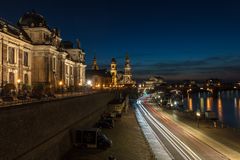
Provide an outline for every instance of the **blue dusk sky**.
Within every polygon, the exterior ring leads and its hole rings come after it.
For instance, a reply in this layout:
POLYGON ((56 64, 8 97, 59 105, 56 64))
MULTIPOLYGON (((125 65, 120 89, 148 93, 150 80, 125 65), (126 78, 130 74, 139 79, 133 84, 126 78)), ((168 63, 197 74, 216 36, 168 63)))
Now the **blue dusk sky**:
POLYGON ((132 65, 134 78, 139 79, 148 78, 149 75, 159 75, 171 80, 215 78, 219 78, 229 80, 240 79, 240 1, 226 0, 145 0, 81 0, 77 1, 43 0, 17 0, 15 1, 5 1, 1 2, 0 18, 1 17, 15 24, 25 12, 33 9, 44 16, 47 22, 50 27, 56 27, 60 29, 63 40, 69 40, 74 41, 79 37, 82 47, 86 52, 86 58, 88 66, 91 65, 94 54, 96 54, 99 65, 103 67, 109 67, 112 57, 116 58, 119 70, 123 70, 125 53, 128 52, 132 65))

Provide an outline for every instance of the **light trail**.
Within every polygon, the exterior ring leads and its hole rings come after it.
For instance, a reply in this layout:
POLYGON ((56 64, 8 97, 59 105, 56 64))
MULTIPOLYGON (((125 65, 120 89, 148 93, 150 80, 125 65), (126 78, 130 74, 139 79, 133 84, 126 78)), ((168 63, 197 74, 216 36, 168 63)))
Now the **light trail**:
POLYGON ((146 122, 150 122, 156 129, 156 130, 154 130, 156 135, 161 134, 166 138, 166 139, 174 148, 182 157, 183 159, 188 160, 193 160, 191 159, 197 160, 201 160, 201 158, 195 153, 184 143, 178 138, 162 124, 154 117, 152 115, 149 111, 145 109, 145 108, 142 104, 140 100, 138 100, 137 103, 139 107, 139 109, 144 116, 148 121, 146 122), (157 130, 157 132, 155 131, 157 130))
POLYGON ((159 159, 170 160, 174 160, 174 157, 172 155, 165 146, 157 135, 150 126, 144 117, 139 109, 140 108, 136 108, 136 116, 139 124, 147 140, 148 141, 154 155, 154 158, 159 159))

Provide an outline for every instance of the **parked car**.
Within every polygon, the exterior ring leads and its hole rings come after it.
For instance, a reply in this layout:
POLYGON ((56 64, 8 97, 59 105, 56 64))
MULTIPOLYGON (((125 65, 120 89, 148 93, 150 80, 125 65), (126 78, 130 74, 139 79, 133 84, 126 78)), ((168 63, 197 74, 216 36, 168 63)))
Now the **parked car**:
POLYGON ((97 136, 97 148, 102 149, 106 149, 112 146, 112 141, 107 138, 109 137, 105 136, 107 135, 101 134, 97 136))
POLYGON ((96 127, 99 128, 110 128, 108 129, 114 128, 114 122, 113 118, 107 117, 109 118, 102 118, 96 123, 96 127))
POLYGON ((75 147, 88 148, 93 148, 106 149, 112 146, 112 142, 111 140, 107 138, 107 136, 103 134, 99 128, 91 128, 89 129, 77 129, 73 131, 73 142, 75 147))

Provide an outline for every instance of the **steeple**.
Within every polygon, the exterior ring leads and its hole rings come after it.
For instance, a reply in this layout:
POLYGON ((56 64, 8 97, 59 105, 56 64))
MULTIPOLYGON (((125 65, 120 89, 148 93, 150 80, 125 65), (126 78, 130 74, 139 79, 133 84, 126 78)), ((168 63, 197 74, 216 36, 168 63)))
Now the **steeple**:
POLYGON ((132 84, 133 83, 132 78, 131 70, 130 61, 128 54, 129 53, 126 53, 125 62, 124 72, 123 79, 123 83, 126 84, 132 84))
POLYGON ((112 76, 112 83, 113 85, 117 85, 117 66, 115 58, 112 58, 110 72, 112 76))
POLYGON ((92 66, 92 70, 99 70, 99 68, 97 64, 97 62, 96 55, 94 55, 93 63, 92 66))

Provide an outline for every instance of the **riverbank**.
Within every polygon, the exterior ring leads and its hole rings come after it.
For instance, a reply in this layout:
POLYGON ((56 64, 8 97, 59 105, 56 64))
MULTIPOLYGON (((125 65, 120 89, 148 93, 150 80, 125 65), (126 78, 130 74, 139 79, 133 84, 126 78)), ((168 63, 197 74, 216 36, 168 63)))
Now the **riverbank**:
POLYGON ((239 136, 240 138, 240 132, 235 129, 231 128, 213 128, 209 122, 205 120, 201 119, 199 125, 199 129, 197 126, 197 120, 193 118, 189 118, 188 114, 174 110, 169 110, 162 108, 161 108, 157 105, 155 105, 155 109, 162 113, 169 118, 171 118, 177 124, 185 129, 194 136, 215 149, 225 155, 231 159, 238 159, 240 156, 240 141, 239 136))
POLYGON ((102 129, 103 133, 107 135, 108 138, 112 140, 113 144, 111 148, 104 150, 95 150, 97 149, 85 150, 73 149, 68 153, 64 159, 69 160, 107 160, 109 156, 113 156, 118 160, 152 160, 153 156, 142 132, 141 129, 138 124, 135 115, 134 110, 131 106, 126 114, 125 112, 121 118, 116 120, 115 127, 112 129, 102 129))

